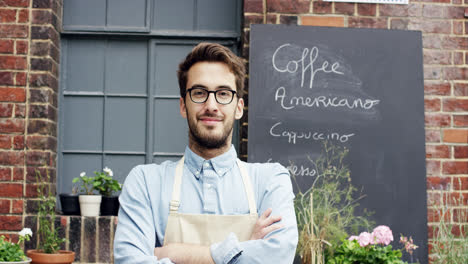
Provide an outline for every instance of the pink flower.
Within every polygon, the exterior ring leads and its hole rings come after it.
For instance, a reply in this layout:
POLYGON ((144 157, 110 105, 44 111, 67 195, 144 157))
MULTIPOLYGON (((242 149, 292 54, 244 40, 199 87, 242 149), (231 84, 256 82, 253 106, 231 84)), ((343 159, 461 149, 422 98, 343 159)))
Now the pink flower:
POLYGON ((391 230, 388 226, 382 225, 375 228, 372 233, 372 237, 376 240, 374 241, 376 244, 389 245, 393 239, 393 235, 391 230))
POLYGON ((355 235, 351 236, 347 239, 350 241, 357 240, 358 242, 359 238, 358 236, 353 236, 355 235))
POLYGON ((358 239, 358 242, 361 247, 364 247, 370 244, 372 244, 373 239, 371 234, 367 232, 363 232, 359 235, 358 239))

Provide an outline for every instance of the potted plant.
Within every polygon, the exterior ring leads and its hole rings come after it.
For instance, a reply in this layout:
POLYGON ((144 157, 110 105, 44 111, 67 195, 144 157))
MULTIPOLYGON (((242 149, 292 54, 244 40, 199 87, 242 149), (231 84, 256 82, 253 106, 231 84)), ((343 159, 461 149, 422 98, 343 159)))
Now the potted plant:
POLYGON ((299 239, 297 247, 295 263, 312 264, 319 264, 326 263, 328 256, 332 256, 334 249, 340 242, 344 238, 348 236, 347 232, 351 229, 366 228, 371 225, 365 216, 355 216, 354 212, 362 195, 356 198, 356 188, 351 184, 350 171, 348 167, 344 164, 344 159, 348 153, 348 149, 333 145, 329 142, 325 141, 323 144, 323 150, 321 155, 315 160, 309 159, 317 173, 317 175, 311 187, 304 192, 302 192, 300 187, 295 180, 295 175, 291 173, 299 191, 296 196, 294 202, 299 234, 299 239))
POLYGON ((113 172, 109 167, 105 167, 102 172, 95 172, 94 187, 102 196, 102 200, 100 209, 101 215, 105 216, 110 215, 117 215, 118 213, 119 205, 118 196, 112 194, 121 190, 121 185, 118 181, 113 178, 113 172))
POLYGON ((22 264, 26 264, 31 262, 31 258, 26 257, 20 245, 24 241, 29 241, 31 235, 32 237, 32 232, 30 228, 23 228, 19 233, 19 239, 18 243, 14 243, 7 241, 4 235, 0 236, 0 264, 10 264, 15 263, 22 264))
POLYGON ((59 195, 62 212, 65 215, 81 215, 79 201, 79 196, 77 192, 77 188, 75 185, 72 189, 72 193, 60 193, 59 195))
MULTIPOLYGON (((27 256, 31 258, 33 264, 59 263, 64 264, 73 263, 76 254, 72 251, 64 250, 60 250, 60 247, 66 240, 60 237, 58 232, 61 227, 53 227, 52 225, 55 214, 56 198, 49 187, 46 194, 46 185, 39 172, 36 172, 36 176, 38 180, 39 184, 37 189, 39 197, 39 203, 37 219, 39 224, 38 231, 38 235, 39 245, 37 250, 27 250, 27 256)), ((46 179, 50 179, 49 174, 46 179)))
POLYGON ((95 177, 88 177, 85 172, 81 172, 79 177, 73 178, 73 183, 81 182, 81 191, 85 193, 79 195, 79 200, 81 215, 84 216, 99 216, 100 204, 103 196, 94 194, 95 186, 94 187, 95 181, 95 177))

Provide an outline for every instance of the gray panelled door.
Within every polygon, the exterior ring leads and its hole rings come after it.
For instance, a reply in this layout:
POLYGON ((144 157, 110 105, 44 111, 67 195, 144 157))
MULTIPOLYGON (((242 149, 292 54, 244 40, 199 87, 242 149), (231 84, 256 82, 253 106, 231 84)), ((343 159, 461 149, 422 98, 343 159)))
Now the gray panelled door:
MULTIPOLYGON (((72 179, 84 171, 90 175, 106 166, 114 170, 114 175, 121 183, 134 165, 154 162, 159 163, 167 159, 176 160, 182 155, 187 142, 187 122, 179 115, 179 96, 176 75, 177 65, 196 43, 206 40, 224 44, 236 52, 239 45, 242 0, 64 0, 60 98, 58 177, 58 192, 72 192, 72 179)), ((234 143, 238 139, 235 128, 234 143)))

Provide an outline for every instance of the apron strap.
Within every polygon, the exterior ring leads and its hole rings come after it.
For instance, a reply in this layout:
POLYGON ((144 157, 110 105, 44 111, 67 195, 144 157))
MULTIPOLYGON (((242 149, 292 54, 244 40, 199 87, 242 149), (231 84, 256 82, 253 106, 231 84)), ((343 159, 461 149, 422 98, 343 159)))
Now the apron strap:
POLYGON ((184 165, 184 161, 185 157, 183 156, 178 162, 176 167, 174 180, 172 196, 170 204, 170 211, 173 212, 177 212, 179 208, 180 204, 180 195, 181 183, 184 165))
POLYGON ((252 215, 256 215, 257 213, 257 209, 254 197, 254 194, 250 179, 250 178, 244 165, 240 160, 241 159, 237 159, 237 163, 242 177, 247 197, 249 205, 250 213, 252 215))
MULTIPOLYGON (((170 204, 170 212, 177 212, 179 208, 180 204, 180 193, 184 164, 184 155, 178 162, 176 167, 173 188, 172 196, 170 204)), ((245 189, 249 205, 250 215, 257 215, 257 209, 255 201, 253 189, 251 183, 250 178, 244 165, 238 158, 237 163, 241 174, 245 189)))

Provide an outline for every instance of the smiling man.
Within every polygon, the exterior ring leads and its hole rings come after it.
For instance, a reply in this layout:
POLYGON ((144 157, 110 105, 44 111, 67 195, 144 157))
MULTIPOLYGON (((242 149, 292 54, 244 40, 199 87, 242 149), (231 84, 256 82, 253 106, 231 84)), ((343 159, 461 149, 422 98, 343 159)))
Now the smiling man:
POLYGON ((180 91, 180 114, 187 119, 189 129, 188 146, 182 159, 177 162, 166 161, 159 165, 155 164, 141 165, 134 168, 127 177, 120 199, 119 221, 114 242, 114 253, 115 263, 240 263, 292 263, 294 257, 298 236, 293 202, 294 196, 288 171, 280 164, 251 164, 240 161, 231 142, 234 122, 242 117, 244 105, 242 98, 245 78, 245 67, 242 60, 221 44, 201 43, 194 48, 179 66, 178 75, 180 91))

